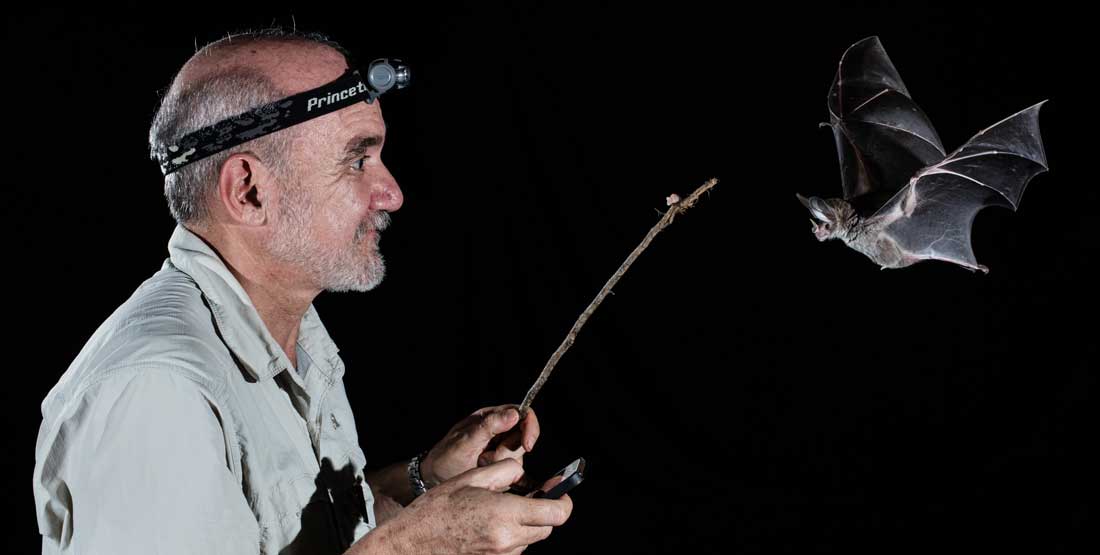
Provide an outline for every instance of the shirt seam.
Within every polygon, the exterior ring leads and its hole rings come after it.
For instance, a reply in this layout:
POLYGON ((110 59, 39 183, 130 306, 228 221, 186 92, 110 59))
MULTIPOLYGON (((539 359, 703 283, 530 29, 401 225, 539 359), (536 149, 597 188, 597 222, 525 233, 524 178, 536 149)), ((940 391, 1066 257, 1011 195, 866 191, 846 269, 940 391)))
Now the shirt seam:
POLYGON ((101 371, 99 375, 81 385, 71 397, 67 400, 66 405, 83 397, 89 389, 118 376, 127 371, 136 371, 144 368, 165 370, 193 382, 205 390, 210 392, 211 396, 221 402, 225 384, 221 381, 205 380, 195 375, 194 371, 185 367, 167 363, 140 362, 132 364, 117 366, 101 371))

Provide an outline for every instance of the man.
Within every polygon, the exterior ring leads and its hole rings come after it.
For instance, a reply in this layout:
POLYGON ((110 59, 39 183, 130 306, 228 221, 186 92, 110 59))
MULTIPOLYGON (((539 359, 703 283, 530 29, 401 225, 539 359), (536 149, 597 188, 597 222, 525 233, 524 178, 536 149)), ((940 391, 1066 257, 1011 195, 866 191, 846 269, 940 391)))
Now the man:
POLYGON ((43 419, 37 444, 34 490, 44 553, 313 553, 518 553, 569 518, 572 501, 539 499, 504 492, 522 478, 522 456, 534 446, 540 428, 532 411, 521 421, 514 406, 487 407, 461 421, 425 455, 364 475, 365 461, 342 380, 344 365, 311 302, 321 291, 366 291, 376 286, 385 274, 377 237, 403 201, 400 188, 380 159, 386 131, 379 100, 354 103, 196 160, 175 145, 187 134, 272 102, 341 81, 350 66, 341 48, 321 37, 273 31, 232 36, 204 47, 181 68, 150 129, 150 147, 166 171, 165 194, 177 223, 164 265, 104 322, 42 403, 43 419))

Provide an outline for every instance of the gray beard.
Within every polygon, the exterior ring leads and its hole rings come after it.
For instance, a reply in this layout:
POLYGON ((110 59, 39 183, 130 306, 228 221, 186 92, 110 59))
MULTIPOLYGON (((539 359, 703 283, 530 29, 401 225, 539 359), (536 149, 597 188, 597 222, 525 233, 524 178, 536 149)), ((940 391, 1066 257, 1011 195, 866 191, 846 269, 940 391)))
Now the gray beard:
POLYGON ((382 211, 374 212, 358 226, 352 243, 344 245, 325 245, 313 239, 311 222, 315 219, 312 207, 302 206, 297 202, 291 202, 287 209, 280 214, 285 221, 268 245, 271 255, 279 261, 296 266, 306 273, 318 288, 332 292, 353 291, 365 292, 377 287, 383 280, 385 273, 384 259, 378 249, 378 233, 390 224, 389 212, 382 211), (365 254, 363 242, 369 240, 374 243, 365 254), (372 229, 376 231, 374 239, 367 239, 372 229))

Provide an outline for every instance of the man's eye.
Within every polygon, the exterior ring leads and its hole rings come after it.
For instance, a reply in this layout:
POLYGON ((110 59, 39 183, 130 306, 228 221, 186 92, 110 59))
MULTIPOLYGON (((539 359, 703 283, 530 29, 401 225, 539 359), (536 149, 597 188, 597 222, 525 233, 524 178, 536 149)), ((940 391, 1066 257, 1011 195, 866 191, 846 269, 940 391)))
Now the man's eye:
POLYGON ((357 171, 361 171, 364 169, 365 161, 367 158, 367 156, 364 156, 360 158, 351 166, 357 171))

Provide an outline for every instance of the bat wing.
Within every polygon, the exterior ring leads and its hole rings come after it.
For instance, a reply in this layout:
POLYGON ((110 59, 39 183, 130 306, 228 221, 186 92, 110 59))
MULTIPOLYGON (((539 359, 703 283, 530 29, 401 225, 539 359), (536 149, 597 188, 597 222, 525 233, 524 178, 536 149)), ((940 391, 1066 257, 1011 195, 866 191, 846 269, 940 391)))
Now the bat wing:
POLYGON ((952 262, 974 270, 989 271, 978 264, 971 248, 971 225, 978 211, 987 206, 994 205, 1016 209, 1028 182, 1035 176, 1047 170, 1047 162, 1040 134, 1038 117, 1043 101, 1001 121, 980 132, 964 145, 940 162, 922 169, 912 180, 872 216, 872 221, 880 217, 885 224, 881 233, 899 247, 905 263, 929 259, 952 262))
POLYGON ((868 37, 849 47, 842 57, 828 95, 830 124, 835 138, 840 165, 844 199, 849 200, 869 193, 880 192, 887 198, 902 187, 920 169, 943 160, 945 152, 941 142, 929 119, 911 98, 905 86, 877 37, 868 37))

